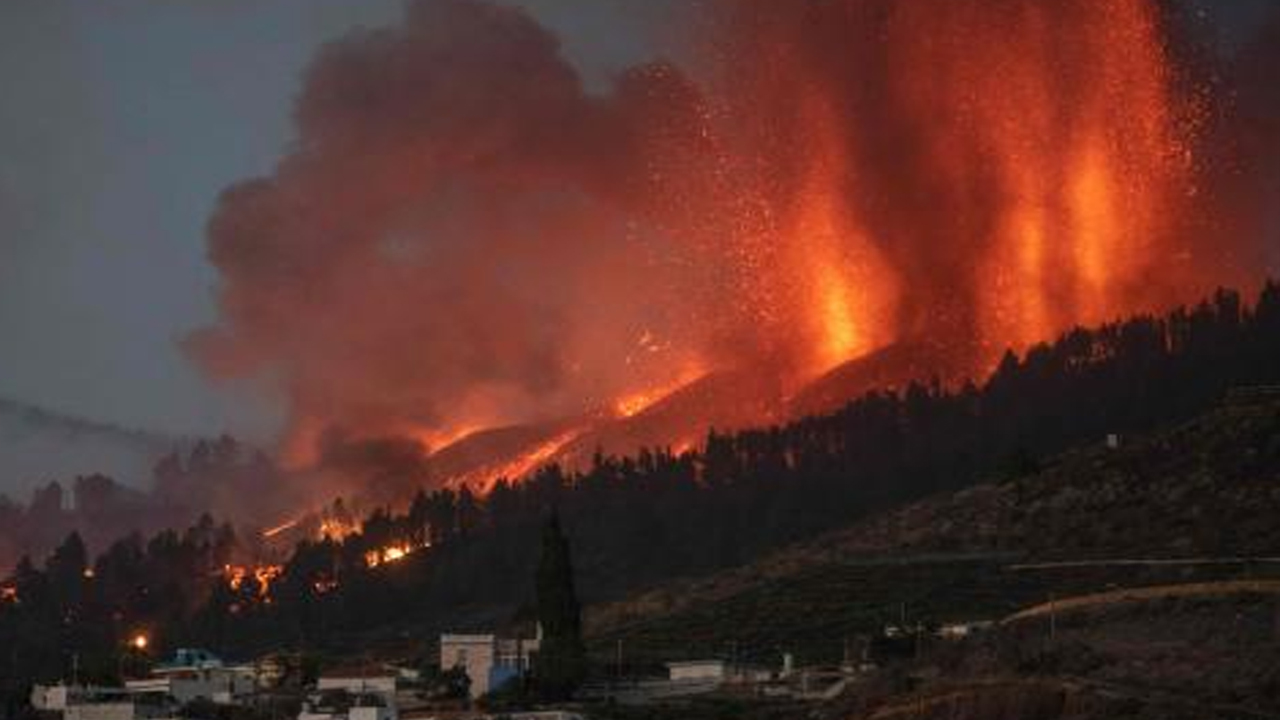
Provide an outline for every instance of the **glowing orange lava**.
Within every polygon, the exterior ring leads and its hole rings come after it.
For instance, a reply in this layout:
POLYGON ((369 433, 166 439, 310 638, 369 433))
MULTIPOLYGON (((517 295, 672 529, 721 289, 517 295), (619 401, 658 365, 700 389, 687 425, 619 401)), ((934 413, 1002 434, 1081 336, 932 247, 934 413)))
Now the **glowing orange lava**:
POLYGON ((821 102, 814 100, 808 115, 812 164, 802 190, 790 242, 798 255, 793 264, 800 272, 801 312, 810 324, 812 357, 806 374, 817 375, 843 363, 872 352, 892 340, 892 312, 897 300, 896 275, 852 216, 844 199, 850 190, 845 186, 852 181, 849 169, 840 162, 848 153, 836 129, 836 120, 821 102))
POLYGON ((617 417, 628 418, 638 415, 700 379, 706 375, 705 369, 697 368, 690 368, 681 373, 677 379, 669 383, 656 387, 622 396, 614 404, 614 412, 617 417))
POLYGON ((552 462, 558 454, 587 431, 587 427, 577 427, 561 433, 525 451, 511 460, 466 474, 451 481, 456 486, 467 486, 480 493, 487 493, 501 480, 519 482, 538 469, 552 462))

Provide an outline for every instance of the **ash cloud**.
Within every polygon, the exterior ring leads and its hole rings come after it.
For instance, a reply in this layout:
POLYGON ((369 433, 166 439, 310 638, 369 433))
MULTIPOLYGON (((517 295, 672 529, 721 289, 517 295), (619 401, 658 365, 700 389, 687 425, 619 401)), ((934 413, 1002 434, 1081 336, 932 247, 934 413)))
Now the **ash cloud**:
MULTIPOLYGON (((650 237, 657 234, 607 200, 617 179, 644 174, 630 149, 637 141, 611 98, 590 96, 553 36, 522 11, 468 0, 443 0, 410 4, 403 28, 360 33, 328 47, 311 68, 296 109, 297 144, 270 177, 251 180, 226 191, 209 226, 209 255, 221 274, 221 322, 190 337, 189 350, 210 373, 227 378, 265 372, 279 378, 292 404, 295 451, 305 457, 321 434, 336 426, 371 436, 422 431, 429 445, 431 430, 583 411, 589 399, 613 395, 636 338, 677 308, 664 274, 646 270, 670 255, 650 237)), ((627 81, 644 104, 656 91, 638 75, 627 81)))

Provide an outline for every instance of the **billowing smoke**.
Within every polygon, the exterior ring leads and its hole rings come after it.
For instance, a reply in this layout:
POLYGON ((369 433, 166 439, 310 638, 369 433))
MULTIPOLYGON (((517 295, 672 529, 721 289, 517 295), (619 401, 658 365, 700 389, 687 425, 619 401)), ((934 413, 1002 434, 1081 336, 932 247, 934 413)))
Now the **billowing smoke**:
MULTIPOLYGON (((221 323, 191 337, 193 355, 215 376, 274 376, 293 409, 287 451, 296 462, 314 462, 322 438, 408 437, 435 448, 470 430, 522 422, 633 415, 654 396, 714 370, 765 376, 781 398, 827 370, 874 355, 901 368, 900 376, 980 374, 1009 346, 1024 347, 1068 328, 1193 299, 1214 285, 1252 279, 1226 239, 1200 234, 1204 176, 1197 157, 1209 101, 1182 80, 1155 0, 837 0, 830 2, 722 0, 690 5, 685 25, 699 29, 682 68, 661 64, 632 69, 604 91, 589 92, 552 35, 523 12, 477 0, 424 0, 411 4, 403 27, 352 36, 328 48, 311 69, 297 107, 298 141, 273 175, 228 189, 210 226, 210 254, 221 275, 221 323)), ((392 442, 388 447, 417 464, 416 454, 392 442)))
POLYGON ((312 68, 297 107, 298 145, 270 178, 252 180, 226 191, 210 227, 210 256, 222 274, 222 323, 193 337, 190 347, 214 375, 276 374, 293 406, 295 451, 307 456, 319 434, 338 426, 356 434, 406 433, 436 445, 468 429, 533 417, 584 412, 675 355, 672 339, 655 330, 680 326, 679 270, 656 230, 603 198, 616 194, 606 186, 647 172, 635 156, 629 124, 651 103, 662 106, 661 72, 635 73, 613 99, 590 98, 552 36, 521 11, 461 0, 414 3, 403 28, 359 34, 329 48, 312 68))

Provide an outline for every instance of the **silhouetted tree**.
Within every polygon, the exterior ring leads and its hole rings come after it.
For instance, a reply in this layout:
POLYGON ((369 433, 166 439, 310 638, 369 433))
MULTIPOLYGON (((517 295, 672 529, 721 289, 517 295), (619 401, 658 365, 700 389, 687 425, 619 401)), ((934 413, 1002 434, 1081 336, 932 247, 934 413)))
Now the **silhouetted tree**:
POLYGON ((541 552, 536 575, 538 621, 542 630, 542 638, 536 660, 535 679, 538 694, 545 701, 561 701, 569 699, 584 679, 586 670, 585 652, 581 632, 580 606, 576 595, 569 544, 561 528, 558 516, 554 511, 543 528, 541 552))

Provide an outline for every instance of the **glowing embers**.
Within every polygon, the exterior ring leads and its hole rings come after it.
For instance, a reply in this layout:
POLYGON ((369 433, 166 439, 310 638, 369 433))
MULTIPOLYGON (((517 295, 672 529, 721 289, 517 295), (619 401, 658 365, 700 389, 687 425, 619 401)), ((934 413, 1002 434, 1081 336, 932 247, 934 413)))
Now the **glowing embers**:
POLYGON ((338 581, 332 577, 324 576, 320 576, 313 580, 312 585, 313 591, 318 595, 326 595, 338 589, 339 585, 338 581))
POLYGON ((272 584, 283 574, 284 568, 280 565, 268 564, 251 566, 229 565, 224 566, 222 574, 228 587, 233 593, 240 594, 246 591, 251 591, 258 600, 268 604, 272 601, 272 584))
POLYGON ((351 536, 360 532, 361 528, 360 524, 346 519, 334 517, 323 517, 320 521, 316 535, 317 540, 330 540, 336 542, 340 542, 351 536))
POLYGON ((15 604, 19 602, 19 596, 17 587, 10 584, 0 585, 0 605, 5 604, 15 604))

